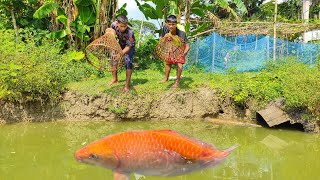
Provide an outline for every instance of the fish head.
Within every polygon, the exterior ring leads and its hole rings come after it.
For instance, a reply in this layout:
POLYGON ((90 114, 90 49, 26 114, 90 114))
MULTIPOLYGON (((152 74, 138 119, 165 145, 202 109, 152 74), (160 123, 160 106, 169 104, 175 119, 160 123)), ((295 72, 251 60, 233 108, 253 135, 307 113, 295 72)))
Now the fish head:
POLYGON ((99 166, 110 169, 115 169, 117 166, 119 162, 115 154, 113 149, 106 143, 101 140, 100 141, 94 142, 80 149, 75 152, 75 159, 79 162, 99 166))

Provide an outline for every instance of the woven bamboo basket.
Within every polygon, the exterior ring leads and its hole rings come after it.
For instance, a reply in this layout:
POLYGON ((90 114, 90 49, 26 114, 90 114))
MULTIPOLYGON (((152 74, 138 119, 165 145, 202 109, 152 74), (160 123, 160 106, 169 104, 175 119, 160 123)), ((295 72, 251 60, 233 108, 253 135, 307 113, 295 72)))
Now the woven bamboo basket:
POLYGON ((167 33, 164 37, 160 38, 160 39, 155 48, 155 53, 158 58, 165 61, 170 61, 175 62, 183 56, 185 48, 185 44, 181 38, 176 35, 172 35, 171 33, 167 33))
POLYGON ((85 55, 88 62, 98 69, 100 70, 107 71, 114 71, 119 69, 123 66, 124 62, 123 53, 122 55, 122 50, 116 38, 116 35, 114 30, 110 28, 108 28, 105 34, 99 38, 95 40, 88 45, 85 50, 85 55))

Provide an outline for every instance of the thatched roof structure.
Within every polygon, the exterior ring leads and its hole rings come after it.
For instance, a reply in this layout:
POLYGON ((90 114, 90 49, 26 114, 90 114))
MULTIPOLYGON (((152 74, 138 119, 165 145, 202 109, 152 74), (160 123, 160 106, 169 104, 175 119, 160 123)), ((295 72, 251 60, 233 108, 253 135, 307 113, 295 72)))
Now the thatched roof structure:
MULTIPOLYGON (((213 28, 207 31, 197 34, 196 36, 214 31, 217 33, 225 35, 234 36, 238 35, 255 34, 273 35, 274 33, 274 23, 272 22, 233 22, 227 21, 229 22, 212 22, 214 24, 213 28)), ((283 23, 280 22, 276 23, 276 33, 278 37, 282 37, 287 36, 293 34, 301 33, 317 29, 320 29, 320 23, 316 24, 317 23, 283 23)), ((200 21, 194 20, 194 22, 210 22, 212 21, 200 21)))

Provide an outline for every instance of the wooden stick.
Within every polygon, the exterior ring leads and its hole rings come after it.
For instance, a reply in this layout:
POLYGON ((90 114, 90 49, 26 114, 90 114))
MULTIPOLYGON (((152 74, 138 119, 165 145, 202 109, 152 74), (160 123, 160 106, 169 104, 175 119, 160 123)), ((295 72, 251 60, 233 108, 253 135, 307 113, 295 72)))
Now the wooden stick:
POLYGON ((230 120, 223 120, 211 118, 210 118, 206 119, 206 120, 213 123, 222 124, 227 124, 241 126, 245 126, 258 127, 262 127, 262 126, 257 124, 253 124, 241 122, 230 120))

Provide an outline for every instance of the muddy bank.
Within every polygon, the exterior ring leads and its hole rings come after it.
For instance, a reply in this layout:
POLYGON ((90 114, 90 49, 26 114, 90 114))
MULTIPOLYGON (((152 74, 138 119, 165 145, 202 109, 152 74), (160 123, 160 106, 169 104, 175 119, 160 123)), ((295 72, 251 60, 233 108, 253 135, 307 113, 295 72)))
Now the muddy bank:
MULTIPOLYGON (((61 98, 60 103, 55 105, 48 103, 35 102, 21 103, 15 103, 1 102, 0 121, 6 123, 10 122, 43 121, 64 120, 62 119, 75 120, 110 120, 114 121, 129 120, 164 119, 191 119, 216 118, 224 120, 235 119, 239 119, 246 120, 254 124, 259 123, 256 119, 256 113, 259 109, 254 102, 250 102, 244 107, 239 107, 234 103, 230 97, 221 95, 220 93, 210 89, 198 89, 200 90, 177 91, 173 90, 167 91, 163 94, 154 95, 129 95, 123 94, 116 96, 109 95, 103 93, 92 96, 70 91, 66 92, 61 98)), ((291 124, 300 123, 306 132, 319 132, 319 127, 315 122, 302 120, 296 118, 291 124)))

